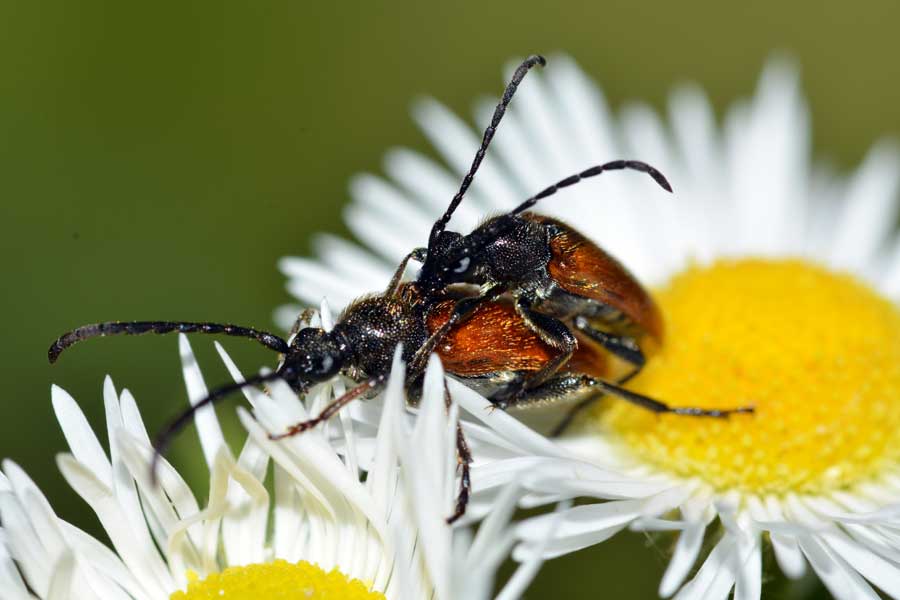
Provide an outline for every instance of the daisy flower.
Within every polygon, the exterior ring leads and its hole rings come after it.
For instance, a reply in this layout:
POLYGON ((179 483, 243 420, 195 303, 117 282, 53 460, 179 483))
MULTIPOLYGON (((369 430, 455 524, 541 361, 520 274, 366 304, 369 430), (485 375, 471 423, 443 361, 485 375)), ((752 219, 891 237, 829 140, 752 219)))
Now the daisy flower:
MULTIPOLYGON (((230 453, 213 410, 199 410, 196 421, 203 452, 210 471, 210 498, 203 507, 178 473, 165 459, 159 463, 159 486, 150 483, 149 472, 152 449, 135 400, 126 389, 119 394, 108 376, 103 388, 109 450, 107 454, 74 399, 59 387, 52 387, 52 405, 71 451, 58 457, 58 465, 67 482, 92 508, 113 545, 109 547, 59 517, 28 475, 12 461, 4 461, 0 480, 0 588, 4 599, 188 600, 206 598, 323 598, 374 599, 488 598, 497 564, 507 555, 514 542, 506 525, 521 492, 507 488, 488 529, 479 532, 471 546, 466 590, 479 589, 483 595, 462 595, 450 581, 454 571, 453 530, 443 521, 455 497, 455 422, 446 415, 439 367, 430 371, 421 411, 412 431, 404 408, 403 367, 398 358, 384 398, 385 407, 364 480, 351 453, 355 436, 352 422, 343 423, 341 453, 325 431, 315 430, 276 443, 267 432, 282 430, 329 400, 336 385, 319 385, 302 401, 281 381, 272 383, 268 396, 248 387, 246 394, 254 412, 239 411, 249 434, 237 459, 230 453), (401 439, 431 440, 427 453, 417 453, 401 439), (434 486, 422 486, 402 473, 428 474, 434 486)), ((186 337, 180 337, 180 349, 188 395, 196 404, 208 391, 186 337)), ((506 598, 516 598, 542 561, 537 551, 505 588, 506 598)), ((219 344, 218 352, 237 381, 243 378, 219 344)))
MULTIPOLYGON (((809 112, 800 91, 795 67, 777 60, 765 68, 754 96, 730 107, 720 125, 701 89, 683 85, 670 96, 667 119, 642 104, 631 104, 614 118, 597 86, 568 57, 558 56, 522 83, 467 197, 455 215, 454 229, 465 233, 488 213, 507 210, 558 179, 611 159, 638 157, 663 171, 675 187, 675 197, 663 193, 641 175, 608 175, 574 186, 542 202, 536 209, 565 220, 616 256, 654 292, 666 321, 666 338, 632 388, 676 405, 722 408, 753 405, 756 413, 719 420, 652 414, 613 398, 596 403, 558 440, 549 440, 502 413, 486 414, 487 401, 458 383, 450 389, 472 419, 488 423, 474 427, 474 514, 484 511, 500 486, 513 479, 526 488, 523 505, 535 506, 575 497, 596 499, 568 510, 543 554, 554 557, 604 541, 623 529, 669 531, 679 536, 658 592, 682 598, 756 598, 761 595, 763 547, 771 544, 779 568, 791 578, 812 569, 836 598, 877 598, 875 588, 900 599, 900 311, 900 241, 895 234, 900 161, 894 144, 878 143, 853 173, 844 176, 811 161, 809 112), (711 551, 701 557, 705 538, 717 539, 711 551)), ((479 132, 432 99, 416 103, 414 116, 449 168, 409 150, 391 150, 385 160, 387 179, 365 174, 354 179, 345 220, 370 251, 326 235, 317 239, 318 261, 288 257, 280 263, 294 295, 309 303, 324 294, 339 305, 364 292, 383 288, 393 266, 410 249, 424 244, 431 224, 452 197, 480 142, 479 132)), ((520 557, 530 553, 552 516, 532 518, 518 525, 520 557)), ((487 98, 476 105, 475 122, 486 123, 495 101, 487 98)))

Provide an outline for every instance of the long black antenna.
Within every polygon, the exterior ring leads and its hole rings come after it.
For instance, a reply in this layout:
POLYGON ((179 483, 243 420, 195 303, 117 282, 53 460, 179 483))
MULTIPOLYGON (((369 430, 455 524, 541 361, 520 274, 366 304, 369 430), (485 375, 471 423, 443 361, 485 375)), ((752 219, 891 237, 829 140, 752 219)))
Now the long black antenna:
POLYGON ((514 215, 525 211, 534 206, 538 201, 554 194, 562 188, 574 185, 585 179, 599 175, 607 171, 628 169, 646 173, 652 177, 657 184, 670 193, 673 191, 671 186, 663 174, 655 168, 645 162, 633 160, 616 160, 589 168, 579 173, 569 176, 546 188, 537 194, 529 198, 509 213, 514 215))
POLYGON ((123 322, 115 321, 82 326, 59 337, 48 349, 48 360, 54 364, 64 350, 81 341, 95 337, 114 335, 166 334, 172 332, 189 333, 220 334, 253 339, 268 348, 280 353, 287 353, 289 349, 287 342, 277 335, 263 331, 234 325, 203 322, 183 322, 153 321, 123 322))
MULTIPOLYGON (((583 180, 611 170, 623 170, 628 169, 646 173, 665 190, 671 193, 672 188, 668 181, 662 173, 650 165, 641 161, 629 160, 616 160, 592 167, 563 179, 527 199, 507 214, 516 215, 529 209, 546 197, 553 195, 561 189, 578 183, 583 180)), ((456 260, 471 253, 473 248, 483 248, 507 232, 515 224, 510 219, 493 219, 490 224, 475 231, 467 237, 467 243, 450 260, 456 260)))
POLYGON ((546 61, 541 55, 532 55, 523 62, 516 70, 505 90, 502 98, 495 109, 490 125, 485 129, 481 145, 474 158, 471 167, 463 179, 459 190, 453 198, 449 206, 443 215, 434 224, 429 237, 429 249, 433 248, 435 243, 469 188, 500 123, 513 96, 522 80, 531 68, 537 65, 546 66, 546 61))
POLYGON ((231 394, 249 386, 258 385, 278 379, 290 379, 290 375, 278 371, 270 373, 251 377, 242 382, 225 385, 214 390, 201 400, 187 408, 162 429, 156 436, 153 443, 154 451, 150 466, 151 482, 155 485, 157 481, 157 470, 159 461, 169 447, 175 436, 187 426, 199 410, 207 406, 217 404, 231 394))

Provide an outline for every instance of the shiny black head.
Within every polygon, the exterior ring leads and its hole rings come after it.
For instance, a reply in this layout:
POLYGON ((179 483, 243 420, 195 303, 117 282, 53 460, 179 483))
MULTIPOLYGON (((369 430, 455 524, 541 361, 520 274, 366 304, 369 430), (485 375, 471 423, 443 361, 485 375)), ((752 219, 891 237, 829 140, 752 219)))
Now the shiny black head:
POLYGON ((655 168, 641 161, 617 160, 592 167, 561 180, 529 198, 508 213, 493 217, 466 236, 444 229, 449 216, 458 204, 455 198, 447 212, 435 223, 427 250, 418 254, 426 256, 418 280, 427 293, 435 293, 447 285, 460 282, 482 284, 490 281, 514 284, 547 263, 550 257, 548 243, 549 230, 523 214, 543 199, 555 194, 561 189, 611 170, 635 170, 649 175, 659 186, 671 193, 672 188, 664 176, 655 168))
POLYGON ((310 327, 300 330, 291 342, 279 371, 295 390, 305 390, 312 384, 328 380, 340 372, 345 365, 347 354, 345 346, 338 342, 332 334, 322 329, 310 327))

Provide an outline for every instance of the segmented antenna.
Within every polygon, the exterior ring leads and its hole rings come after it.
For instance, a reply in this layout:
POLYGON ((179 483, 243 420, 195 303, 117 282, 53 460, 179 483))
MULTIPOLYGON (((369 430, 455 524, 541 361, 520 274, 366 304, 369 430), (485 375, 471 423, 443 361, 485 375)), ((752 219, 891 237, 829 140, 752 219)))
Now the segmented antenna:
POLYGON ((564 187, 568 187, 587 179, 601 174, 607 171, 618 170, 633 170, 645 173, 652 177, 657 184, 670 193, 674 191, 668 181, 662 173, 650 165, 641 161, 631 160, 616 160, 589 168, 579 173, 567 177, 548 187, 525 201, 509 213, 514 215, 525 211, 534 206, 538 201, 554 194, 564 187))
POLYGON ((87 339, 112 335, 166 334, 171 332, 190 333, 217 334, 253 339, 268 348, 280 353, 287 353, 289 349, 287 342, 277 335, 263 331, 229 324, 198 322, 143 321, 135 322, 123 322, 115 321, 82 326, 61 336, 48 349, 48 358, 50 363, 55 363, 61 353, 74 344, 87 339))
POLYGON ((546 66, 546 61, 541 55, 533 55, 526 59, 516 70, 505 90, 501 100, 496 107, 490 123, 484 132, 481 145, 476 154, 469 170, 463 179, 459 189, 445 212, 434 224, 429 237, 429 249, 433 248, 439 235, 444 229, 469 188, 490 144, 512 98, 522 80, 531 68, 537 65, 546 66))
MULTIPOLYGON (((546 188, 537 194, 529 198, 508 213, 510 215, 517 215, 531 208, 539 201, 554 194, 563 188, 574 185, 585 179, 596 176, 608 171, 629 169, 645 173, 651 177, 664 189, 669 192, 673 191, 671 186, 663 174, 655 168, 644 162, 632 160, 618 160, 591 167, 579 173, 569 176, 546 188)), ((494 220, 487 226, 468 235, 467 244, 460 249, 458 255, 454 255, 451 260, 457 260, 472 253, 474 248, 482 248, 491 243, 514 226, 514 220, 498 218, 494 220)))

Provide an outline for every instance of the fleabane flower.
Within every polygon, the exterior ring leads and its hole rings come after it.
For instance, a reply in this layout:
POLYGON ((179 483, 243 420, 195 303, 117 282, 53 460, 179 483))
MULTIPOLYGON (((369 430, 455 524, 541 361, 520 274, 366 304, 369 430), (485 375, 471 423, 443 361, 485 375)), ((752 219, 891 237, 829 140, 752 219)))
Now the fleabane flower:
MULTIPOLYGON (((759 598, 762 587, 762 549, 770 544, 781 571, 794 578, 811 568, 836 598, 876 598, 875 588, 900 599, 900 311, 900 241, 895 234, 900 159, 893 143, 877 143, 854 172, 844 176, 811 161, 809 112, 799 90, 797 70, 777 60, 765 68, 754 96, 729 108, 720 127, 701 89, 685 85, 671 94, 667 120, 642 104, 631 104, 614 118, 595 84, 567 57, 551 57, 544 72, 529 74, 516 95, 470 191, 454 217, 453 228, 464 233, 487 214, 507 210, 563 177, 615 158, 646 160, 667 175, 677 193, 670 197, 639 175, 611 174, 569 187, 534 208, 566 221, 618 258, 653 292, 665 319, 665 340, 630 387, 673 405, 712 408, 754 407, 756 412, 720 419, 653 414, 615 398, 599 401, 557 440, 541 436, 503 413, 486 414, 487 401, 458 383, 449 389, 478 425, 469 425, 475 453, 473 515, 487 511, 500 486, 513 479, 528 490, 521 503, 534 507, 576 497, 596 499, 568 510, 543 554, 554 557, 604 541, 624 529, 671 531, 679 536, 659 591, 660 595, 693 598, 759 598), (701 556, 706 536, 719 535, 711 551, 701 556)), ((480 133, 431 99, 416 104, 415 117, 450 169, 408 150, 391 150, 385 161, 388 179, 363 174, 353 181, 346 222, 371 252, 327 236, 318 240, 319 261, 290 258, 281 262, 292 292, 308 303, 324 293, 338 305, 361 293, 382 288, 401 255, 425 243, 431 223, 445 209, 480 142, 480 133)), ((518 526, 521 556, 529 555, 553 515, 528 519, 518 526)), ((475 122, 487 123, 493 100, 478 102, 475 122)))
MULTIPOLYGON (((455 534, 444 520, 455 497, 455 421, 446 413, 442 388, 431 383, 421 399, 423 417, 412 425, 405 404, 403 366, 397 358, 386 393, 378 435, 356 439, 353 419, 335 425, 339 433, 318 429, 285 440, 271 441, 268 433, 282 431, 328 401, 341 381, 318 386, 300 400, 283 381, 272 382, 266 395, 252 388, 244 389, 253 411, 241 410, 239 415, 249 434, 236 460, 227 447, 214 410, 199 410, 195 420, 210 475, 209 499, 203 507, 177 471, 165 460, 160 461, 158 486, 149 477, 152 448, 134 398, 127 390, 118 393, 108 376, 103 388, 109 450, 107 455, 73 397, 54 385, 52 403, 71 452, 57 458, 62 475, 94 512, 112 543, 111 548, 56 516, 49 502, 21 468, 7 459, 0 475, 0 592, 4 599, 85 600, 161 600, 301 598, 396 599, 469 598, 444 585, 453 569, 452 556, 431 548, 451 545, 455 534), (415 438, 431 440, 427 453, 411 453, 397 442, 400 428, 405 435, 412 426, 415 438), (407 469, 441 479, 437 489, 404 483, 407 469), (363 441, 366 473, 363 478, 354 451, 356 441, 363 441), (427 519, 414 516, 420 502, 435 503, 427 519), (398 447, 405 453, 403 464, 399 462, 398 447), (429 527, 426 536, 418 525, 429 527)), ((514 542, 504 526, 521 493, 510 487, 492 528, 478 533, 473 554, 482 567, 469 573, 469 584, 489 592, 498 560, 508 554, 514 542)), ((188 395, 195 404, 208 390, 185 336, 179 341, 188 395)), ((515 599, 542 558, 533 552, 523 573, 506 587, 515 599)), ((243 378, 222 348, 216 346, 236 381, 243 378)), ((443 380, 438 365, 428 381, 443 380)))

